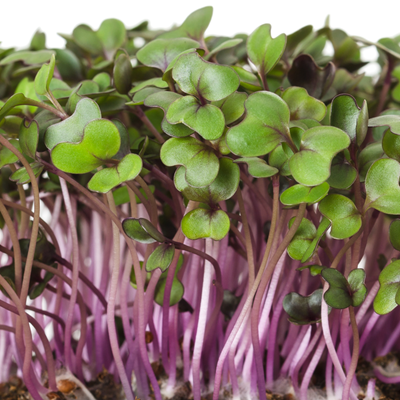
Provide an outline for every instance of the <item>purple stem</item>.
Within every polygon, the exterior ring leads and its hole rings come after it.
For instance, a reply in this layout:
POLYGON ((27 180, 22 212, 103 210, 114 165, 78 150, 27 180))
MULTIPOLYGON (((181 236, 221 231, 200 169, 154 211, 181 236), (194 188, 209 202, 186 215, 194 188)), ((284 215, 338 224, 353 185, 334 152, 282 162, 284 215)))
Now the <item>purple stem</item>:
POLYGON ((309 387, 310 381, 317 365, 321 357, 325 347, 325 340, 323 336, 322 336, 318 345, 304 375, 301 386, 300 391, 300 400, 306 400, 308 399, 307 392, 309 387))

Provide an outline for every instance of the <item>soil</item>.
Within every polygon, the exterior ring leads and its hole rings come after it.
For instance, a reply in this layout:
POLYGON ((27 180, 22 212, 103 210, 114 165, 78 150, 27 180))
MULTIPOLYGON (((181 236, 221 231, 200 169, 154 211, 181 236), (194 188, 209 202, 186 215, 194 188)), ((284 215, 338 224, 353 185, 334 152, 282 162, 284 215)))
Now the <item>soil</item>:
MULTIPOLYGON (((123 400, 124 397, 122 393, 121 386, 115 383, 112 375, 105 370, 97 376, 95 380, 87 383, 87 387, 97 400, 123 400)), ((360 357, 356 373, 358 381, 362 389, 366 391, 369 379, 374 378, 373 368, 373 363, 384 368, 391 363, 396 362, 400 365, 400 353, 390 353, 385 356, 376 358, 372 363, 360 357)), ((0 400, 33 400, 28 392, 21 379, 17 377, 11 377, 8 382, 0 384, 0 400)), ((59 391, 47 394, 48 400, 70 400, 80 398, 79 393, 82 390, 78 388, 70 381, 58 382, 59 391)), ((400 384, 387 384, 381 381, 376 378, 376 389, 380 396, 374 400, 400 400, 400 384)), ((188 400, 193 399, 192 392, 192 388, 190 382, 184 382, 177 386, 174 396, 167 400, 188 400)), ((156 361, 152 366, 157 378, 159 384, 161 385, 167 380, 167 376, 161 363, 156 361)), ((314 375, 312 382, 315 387, 323 390, 325 385, 323 368, 317 368, 314 375)), ((296 400, 292 394, 279 394, 266 390, 267 400, 296 400)), ((225 399, 231 399, 232 395, 231 391, 226 390, 223 397, 225 399)), ((202 397, 202 400, 212 400, 212 392, 202 397)), ((183 375, 183 370, 177 370, 177 380, 182 379, 183 375)), ((365 396, 360 395, 358 400, 363 400, 365 396)), ((154 394, 152 392, 149 397, 154 398, 154 394)))

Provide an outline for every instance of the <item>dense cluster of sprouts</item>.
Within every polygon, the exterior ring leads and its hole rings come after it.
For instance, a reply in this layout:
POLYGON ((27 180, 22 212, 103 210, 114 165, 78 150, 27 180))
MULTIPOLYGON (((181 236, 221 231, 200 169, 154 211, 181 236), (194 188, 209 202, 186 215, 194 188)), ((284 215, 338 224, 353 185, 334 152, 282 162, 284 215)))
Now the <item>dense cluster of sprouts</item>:
POLYGON ((66 49, 46 49, 44 33, 37 32, 27 50, 0 49, 0 289, 0 397, 42 399, 109 399, 226 398, 266 399, 269 390, 303 400, 312 399, 312 385, 322 390, 316 396, 333 399, 377 398, 382 383, 390 384, 400 393, 400 368, 393 353, 400 350, 400 225, 400 184, 400 37, 373 43, 327 26, 316 31, 309 25, 288 36, 271 37, 269 23, 258 27, 251 35, 239 34, 232 38, 203 36, 212 16, 211 6, 193 12, 180 27, 170 31, 149 31, 147 22, 128 30, 119 20, 107 19, 97 31, 81 24, 65 37, 66 49), (359 53, 364 45, 378 48, 381 73, 375 80, 359 71, 366 65, 359 53), (359 360, 368 360, 369 368, 360 380, 359 360), (333 45, 334 55, 323 52, 327 41, 333 45), (388 361, 379 363, 378 358, 390 354, 388 361), (183 384, 185 395, 177 395, 183 384))

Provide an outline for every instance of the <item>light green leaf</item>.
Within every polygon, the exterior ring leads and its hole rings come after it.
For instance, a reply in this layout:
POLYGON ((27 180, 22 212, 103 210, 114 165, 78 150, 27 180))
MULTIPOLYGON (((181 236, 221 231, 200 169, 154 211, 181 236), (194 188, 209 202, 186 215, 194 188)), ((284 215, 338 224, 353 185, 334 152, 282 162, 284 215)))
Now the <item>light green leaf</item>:
POLYGON ((319 204, 319 209, 322 214, 332 222, 331 236, 336 239, 344 239, 352 236, 360 230, 362 223, 362 218, 360 213, 352 201, 347 197, 337 194, 332 194, 324 198, 319 204))
POLYGON ((280 143, 286 141, 290 141, 289 125, 290 113, 288 106, 280 97, 273 93, 264 91, 254 93, 248 97, 245 103, 245 107, 247 112, 244 120, 240 123, 229 130, 227 134, 227 143, 232 152, 243 157, 248 157, 261 156, 270 152, 280 143))
POLYGON ((49 64, 44 64, 40 69, 35 78, 35 89, 37 94, 40 95, 48 95, 49 91, 50 82, 51 82, 53 76, 55 65, 55 58, 53 53, 52 55, 49 64))
POLYGON ((286 43, 286 35, 282 34, 273 39, 270 32, 271 28, 271 24, 264 24, 257 28, 249 37, 247 43, 247 50, 248 56, 252 63, 256 66, 260 76, 265 76, 279 61, 285 49, 286 43))
POLYGON ((281 203, 285 205, 297 205, 302 203, 313 204, 321 200, 328 194, 330 187, 328 183, 325 182, 315 187, 309 187, 298 184, 291 187, 287 189, 281 194, 280 199, 281 203))
POLYGON ((332 159, 336 154, 345 149, 350 145, 350 140, 347 134, 343 131, 337 128, 328 126, 321 126, 309 129, 303 135, 301 139, 301 146, 300 151, 292 156, 289 162, 290 169, 295 180, 300 183, 306 186, 316 186, 324 182, 329 178, 332 159))
POLYGON ((127 154, 119 163, 119 164, 113 167, 103 169, 97 172, 91 179, 88 184, 88 188, 92 191, 102 193, 106 193, 116 186, 126 181, 132 180, 142 171, 142 160, 137 154, 127 154))
POLYGON ((204 99, 211 101, 217 101, 223 99, 236 91, 240 83, 239 77, 231 68, 224 66, 218 65, 204 61, 195 51, 190 53, 181 55, 174 65, 172 74, 173 78, 177 83, 182 91, 188 94, 198 97, 203 105, 204 99))
POLYGON ((183 218, 181 224, 182 231, 187 238, 194 240, 204 238, 210 238, 214 240, 220 240, 224 238, 228 232, 230 227, 230 223, 229 218, 225 212, 221 210, 214 210, 199 208, 188 212, 183 218))
POLYGON ((185 96, 175 100, 169 107, 166 116, 168 123, 173 124, 182 123, 191 129, 199 133, 205 140, 215 140, 222 136, 225 125, 225 120, 222 111, 217 107, 211 104, 201 105, 195 97, 191 96, 185 96))
POLYGON ((255 157, 246 157, 244 158, 235 159, 235 163, 246 163, 248 166, 248 173, 252 176, 258 178, 267 178, 272 176, 278 173, 279 169, 269 166, 263 159, 255 157))

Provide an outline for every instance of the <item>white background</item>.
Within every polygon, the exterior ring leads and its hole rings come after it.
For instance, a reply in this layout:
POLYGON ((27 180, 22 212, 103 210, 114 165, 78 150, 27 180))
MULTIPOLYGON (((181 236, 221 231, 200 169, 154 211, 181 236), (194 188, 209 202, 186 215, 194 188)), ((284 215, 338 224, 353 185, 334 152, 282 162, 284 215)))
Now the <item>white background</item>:
MULTIPOLYGON (((357 0, 238 0, 234 1, 220 0, 111 0, 107 1, 99 0, 0 0, 0 39, 2 48, 12 47, 23 48, 28 46, 31 38, 38 28, 47 34, 47 47, 63 47, 65 42, 57 33, 71 33, 75 26, 81 23, 86 23, 96 30, 105 18, 119 18, 129 29, 146 19, 150 21, 150 28, 155 29, 168 28, 175 24, 179 24, 194 10, 209 5, 214 6, 214 15, 206 34, 211 35, 231 36, 237 33, 250 33, 261 24, 268 23, 272 25, 273 38, 281 33, 289 34, 310 23, 316 29, 323 27, 326 16, 330 14, 330 24, 332 28, 341 28, 350 35, 357 35, 373 41, 383 37, 391 37, 400 34, 400 0, 357 0)), ((366 60, 374 59, 376 52, 372 47, 362 53, 366 60)))
POLYGON ((273 37, 283 33, 289 34, 301 27, 310 24, 316 29, 323 27, 326 16, 330 15, 331 27, 345 30, 348 34, 362 36, 370 40, 377 40, 382 37, 389 37, 400 34, 400 1, 346 0, 232 0, 195 0, 95 0, 0 0, 0 40, 3 48, 10 46, 27 46, 33 33, 39 28, 48 35, 48 47, 63 47, 64 40, 57 36, 57 32, 70 33, 77 24, 86 23, 96 30, 105 18, 119 18, 129 29, 146 19, 150 21, 151 29, 168 28, 173 24, 180 24, 193 10, 209 5, 214 6, 214 14, 207 35, 232 35, 236 33, 251 33, 255 28, 264 23, 271 23, 273 37))

